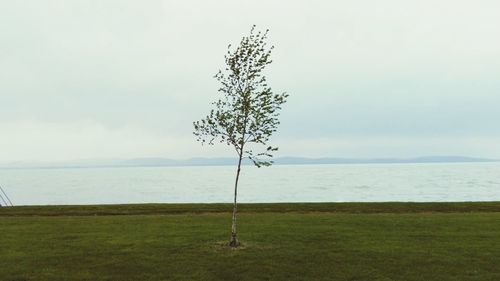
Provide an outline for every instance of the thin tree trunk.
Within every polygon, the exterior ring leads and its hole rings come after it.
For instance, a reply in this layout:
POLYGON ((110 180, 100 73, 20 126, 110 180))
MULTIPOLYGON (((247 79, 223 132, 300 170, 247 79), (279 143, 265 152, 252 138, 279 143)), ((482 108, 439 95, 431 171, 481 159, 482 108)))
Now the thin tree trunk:
POLYGON ((232 218, 231 237, 229 245, 231 247, 237 247, 239 246, 239 242, 237 238, 236 224, 237 204, 237 191, 238 183, 241 167, 242 157, 242 153, 240 153, 235 183, 233 211, 232 218))

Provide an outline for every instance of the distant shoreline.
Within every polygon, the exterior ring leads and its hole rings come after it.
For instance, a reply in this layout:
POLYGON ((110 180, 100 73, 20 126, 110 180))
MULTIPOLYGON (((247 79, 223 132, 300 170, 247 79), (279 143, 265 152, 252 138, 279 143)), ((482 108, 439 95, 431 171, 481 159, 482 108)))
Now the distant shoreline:
MULTIPOLYGON (((140 158, 124 160, 87 160, 68 162, 40 162, 36 163, 26 162, 17 162, 0 165, 0 169, 72 169, 95 168, 115 168, 160 167, 189 167, 212 166, 231 166, 236 165, 236 158, 226 157, 218 158, 192 158, 185 160, 176 160, 164 158, 140 158)), ((279 157, 274 160, 274 165, 321 165, 344 164, 424 164, 447 163, 485 163, 500 162, 499 159, 476 158, 472 157, 456 156, 427 156, 429 157, 406 158, 373 158, 369 159, 347 158, 317 158, 295 157, 279 157)), ((252 165, 251 160, 245 159, 242 165, 252 165)))

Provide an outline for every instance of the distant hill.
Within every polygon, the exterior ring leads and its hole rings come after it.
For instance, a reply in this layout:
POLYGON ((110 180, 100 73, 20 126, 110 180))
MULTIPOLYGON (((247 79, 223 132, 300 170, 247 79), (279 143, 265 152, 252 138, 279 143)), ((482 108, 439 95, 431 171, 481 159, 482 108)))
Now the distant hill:
MULTIPOLYGON (((18 162, 0 165, 0 168, 8 169, 11 168, 81 168, 104 167, 158 167, 181 166, 224 166, 237 164, 237 158, 221 157, 219 158, 192 158, 184 160, 177 160, 165 158, 139 158, 124 160, 85 160, 69 162, 18 162)), ((369 158, 365 159, 345 158, 316 158, 294 157, 279 157, 273 160, 275 165, 297 165, 320 164, 370 164, 411 163, 459 163, 482 162, 499 162, 500 160, 459 156, 425 156, 427 157, 407 158, 369 158)), ((242 164, 247 165, 252 164, 250 160, 246 159, 242 164)))
MULTIPOLYGON (((273 160, 275 165, 296 165, 319 164, 373 164, 396 163, 449 163, 472 162, 495 162, 499 160, 478 158, 458 156, 426 156, 428 157, 408 158, 381 158, 365 159, 343 158, 316 158, 294 157, 279 157, 273 160)), ((157 158, 144 158, 128 160, 120 163, 120 166, 212 166, 237 165, 237 158, 226 158, 193 158, 185 160, 177 160, 157 158)), ((245 165, 252 164, 250 160, 246 159, 243 163, 245 165)))
POLYGON ((347 158, 313 158, 291 157, 282 157, 276 159, 276 164, 288 165, 289 164, 373 164, 396 163, 448 163, 471 162, 495 162, 499 160, 480 158, 476 158, 460 156, 425 156, 427 157, 407 158, 369 158, 365 159, 347 158))

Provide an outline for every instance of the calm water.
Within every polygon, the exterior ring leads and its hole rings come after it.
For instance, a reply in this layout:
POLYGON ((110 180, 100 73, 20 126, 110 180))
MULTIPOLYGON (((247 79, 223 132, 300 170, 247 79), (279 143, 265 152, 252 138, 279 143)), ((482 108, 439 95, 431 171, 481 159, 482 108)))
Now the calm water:
MULTIPOLYGON (((500 201, 500 163, 447 163, 445 164, 387 164, 276 166, 258 169, 250 166, 243 167, 239 193, 240 202, 312 202, 389 201, 500 201)), ((78 204, 169 202, 231 202, 235 168, 227 166, 218 167, 168 167, 122 168, 51 169, 0 170, 0 182, 15 205, 78 204)))

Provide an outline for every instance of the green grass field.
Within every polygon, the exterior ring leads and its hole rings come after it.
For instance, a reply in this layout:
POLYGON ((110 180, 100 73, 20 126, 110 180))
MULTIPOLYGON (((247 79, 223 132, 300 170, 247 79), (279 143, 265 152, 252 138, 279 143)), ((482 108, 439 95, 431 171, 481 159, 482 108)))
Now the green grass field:
POLYGON ((233 250, 226 247, 230 228, 230 204, 192 204, 22 207, 0 208, 0 280, 441 280, 500 280, 500 203, 362 203, 326 204, 254 204, 242 205, 238 222, 239 234, 243 247, 233 250))

